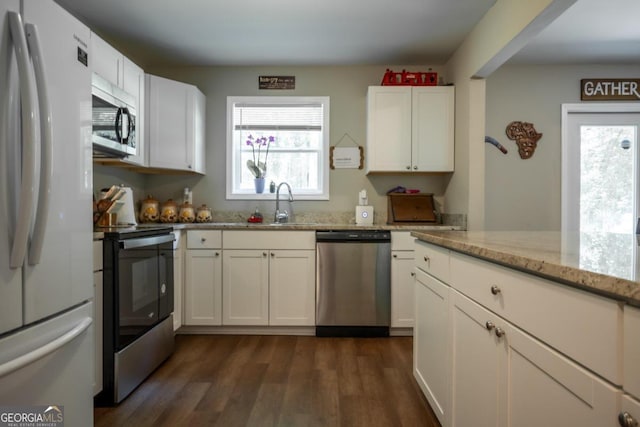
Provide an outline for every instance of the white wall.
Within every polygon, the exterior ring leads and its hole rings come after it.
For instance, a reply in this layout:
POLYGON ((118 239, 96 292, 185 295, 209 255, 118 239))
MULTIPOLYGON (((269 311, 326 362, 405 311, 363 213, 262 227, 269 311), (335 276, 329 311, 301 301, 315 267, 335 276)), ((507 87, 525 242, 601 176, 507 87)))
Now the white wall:
POLYGON ((506 65, 495 72, 486 79, 486 134, 495 138, 510 151, 505 155, 491 145, 485 143, 485 229, 490 230, 559 230, 561 222, 561 103, 580 103, 580 78, 614 78, 637 77, 640 73, 640 65, 602 66, 598 65, 550 66, 518 66, 506 65), (530 159, 524 160, 519 157, 516 142, 506 139, 505 128, 510 122, 515 120, 533 123, 537 131, 543 134, 535 154, 530 159))

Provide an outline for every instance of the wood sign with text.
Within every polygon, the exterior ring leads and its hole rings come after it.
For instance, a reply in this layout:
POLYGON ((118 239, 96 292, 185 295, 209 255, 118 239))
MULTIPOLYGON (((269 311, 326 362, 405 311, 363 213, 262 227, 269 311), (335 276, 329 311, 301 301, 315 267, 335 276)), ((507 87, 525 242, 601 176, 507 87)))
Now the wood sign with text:
POLYGON ((640 79, 581 79, 581 100, 586 101, 640 101, 640 79))
POLYGON ((286 89, 290 90, 295 89, 295 76, 259 76, 259 89, 277 89, 281 90, 286 89))

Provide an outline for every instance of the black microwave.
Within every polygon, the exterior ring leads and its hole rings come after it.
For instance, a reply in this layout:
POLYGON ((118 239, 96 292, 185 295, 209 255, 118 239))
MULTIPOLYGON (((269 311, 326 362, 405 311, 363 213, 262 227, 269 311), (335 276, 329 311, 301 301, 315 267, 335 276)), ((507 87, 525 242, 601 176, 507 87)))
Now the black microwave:
POLYGON ((136 98, 94 73, 92 77, 92 140, 94 157, 124 157, 137 154, 137 141, 136 122, 137 106, 136 98))

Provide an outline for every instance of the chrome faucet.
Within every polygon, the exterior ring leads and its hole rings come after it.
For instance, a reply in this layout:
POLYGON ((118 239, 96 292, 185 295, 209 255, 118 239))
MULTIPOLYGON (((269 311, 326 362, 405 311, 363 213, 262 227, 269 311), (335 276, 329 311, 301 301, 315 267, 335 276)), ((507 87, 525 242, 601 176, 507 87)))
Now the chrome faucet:
POLYGON ((289 195, 289 202, 293 202, 293 198, 290 185, 286 182, 282 182, 277 186, 276 197, 276 207, 274 219, 274 223, 284 223, 288 222, 289 218, 289 214, 286 210, 280 211, 279 204, 279 197, 280 189, 282 185, 286 185, 289 195))

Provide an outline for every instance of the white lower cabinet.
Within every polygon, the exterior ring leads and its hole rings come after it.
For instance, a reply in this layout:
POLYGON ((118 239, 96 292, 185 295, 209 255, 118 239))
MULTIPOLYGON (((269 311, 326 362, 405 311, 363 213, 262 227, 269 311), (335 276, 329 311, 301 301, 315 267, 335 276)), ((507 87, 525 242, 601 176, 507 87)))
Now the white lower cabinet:
POLYGON ((269 267, 268 250, 225 250, 223 257, 223 325, 268 325, 269 319, 269 267))
POLYGON ((412 328, 414 324, 414 274, 413 270, 414 264, 414 251, 397 250, 393 250, 391 262, 391 327, 402 328, 412 328))
POLYGON ((453 290, 453 401, 451 425, 456 426, 483 425, 490 426, 534 427, 541 426, 615 426, 621 391, 565 357, 459 293, 453 290))
POLYGON ((182 322, 186 325, 201 326, 222 325, 222 267, 221 230, 188 230, 187 235, 187 248, 185 252, 184 273, 184 290, 183 299, 184 317, 182 322))
POLYGON ((278 326, 315 326, 315 250, 271 250, 270 254, 269 273, 269 325, 278 326))
POLYGON ((415 289, 415 302, 414 355, 414 376, 434 412, 443 426, 448 425, 450 416, 451 350, 450 291, 450 287, 420 270, 416 272, 415 289))
POLYGON ((311 250, 225 250, 223 264, 223 325, 231 325, 314 326, 315 320, 315 251, 311 250))
MULTIPOLYGON (((609 300, 601 298, 594 300, 590 294, 519 273, 495 270, 493 264, 478 260, 460 263, 460 254, 419 242, 416 246, 416 265, 414 347, 414 376, 443 427, 490 426, 529 427, 546 426, 617 426, 622 406, 635 421, 640 417, 638 402, 632 394, 624 394, 617 380, 622 369, 622 340, 622 310, 609 300), (591 353, 614 354, 612 366, 608 366, 592 355, 574 355, 570 348, 573 341, 583 346, 585 341, 592 341, 591 353), (578 328, 571 317, 588 317, 591 312, 603 321, 603 327, 578 328), (525 307, 527 301, 536 305, 541 322, 529 314, 533 309, 525 307), (556 300, 565 302, 566 311, 563 319, 556 300), (610 341, 602 331, 604 327, 615 337, 610 341), (557 336, 565 336, 565 341, 555 345, 557 336), (600 348, 612 344, 614 349, 600 348)), ((635 366, 639 347, 625 346, 625 359, 635 366)), ((625 310, 625 328, 632 323, 633 314, 625 310)), ((636 343, 637 333, 625 330, 625 336, 633 336, 636 343)), ((634 373, 634 369, 625 366, 625 374, 634 373)))
POLYGON ((223 233, 224 256, 223 261, 223 325, 262 326, 315 326, 315 231, 268 231, 262 230, 250 231, 230 230, 223 233))

